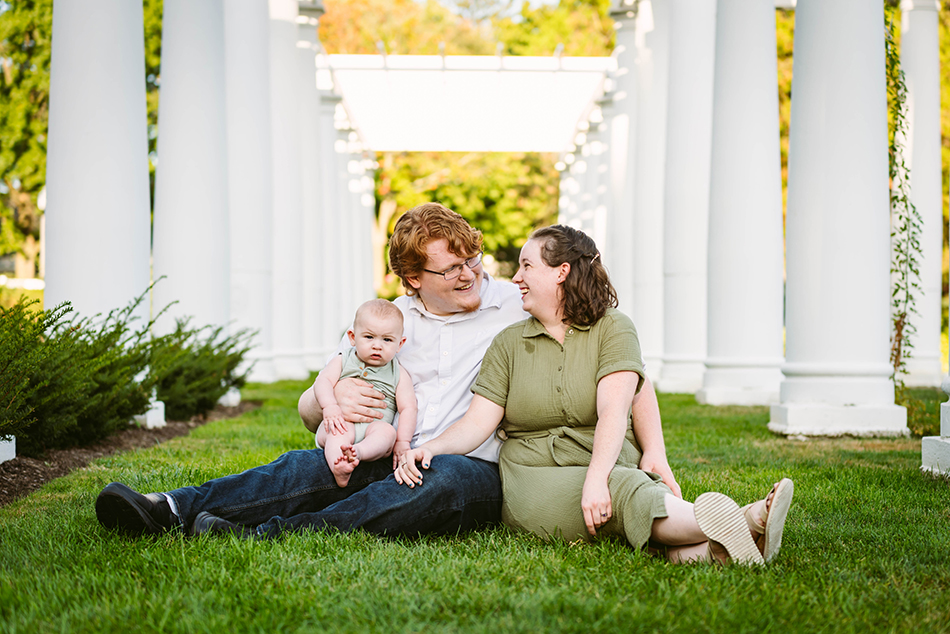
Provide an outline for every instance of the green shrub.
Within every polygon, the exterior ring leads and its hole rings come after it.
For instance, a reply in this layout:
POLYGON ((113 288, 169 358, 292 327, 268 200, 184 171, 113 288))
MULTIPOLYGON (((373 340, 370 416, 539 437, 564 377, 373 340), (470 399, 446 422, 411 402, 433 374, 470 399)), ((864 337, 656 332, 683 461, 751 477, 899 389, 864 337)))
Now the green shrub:
POLYGON ((100 320, 85 318, 58 324, 48 330, 43 359, 33 370, 31 380, 43 386, 34 399, 33 410, 37 422, 17 434, 17 449, 21 454, 37 456, 49 449, 86 444, 108 436, 125 427, 134 416, 145 412, 149 406, 152 382, 146 371, 148 362, 149 323, 143 324, 136 330, 134 313, 148 294, 144 294, 122 309, 113 310, 100 320))
POLYGON ((72 309, 67 302, 47 312, 30 309, 37 301, 21 296, 10 308, 0 307, 0 438, 7 439, 11 436, 19 434, 36 421, 35 411, 38 402, 49 396, 43 391, 47 383, 37 376, 37 371, 44 363, 52 351, 52 347, 46 344, 46 333, 54 329, 72 309))
POLYGON ((240 388, 245 384, 248 368, 239 374, 238 369, 250 347, 249 343, 254 333, 243 329, 221 340, 223 327, 206 327, 195 329, 189 328, 189 319, 177 321, 174 332, 153 339, 151 348, 150 371, 157 389, 158 399, 164 402, 166 417, 173 420, 186 420, 196 415, 201 415, 214 408, 219 398, 232 387, 240 388))

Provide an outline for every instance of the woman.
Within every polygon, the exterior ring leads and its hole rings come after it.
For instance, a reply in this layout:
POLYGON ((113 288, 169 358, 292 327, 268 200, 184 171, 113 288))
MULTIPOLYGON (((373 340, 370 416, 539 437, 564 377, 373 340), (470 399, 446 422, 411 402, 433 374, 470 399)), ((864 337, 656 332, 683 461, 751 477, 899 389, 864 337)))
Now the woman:
POLYGON ((778 551, 794 486, 789 479, 777 483, 767 498, 742 508, 722 493, 705 493, 693 505, 674 496, 658 475, 639 470, 640 451, 631 426, 631 404, 644 375, 636 331, 630 319, 616 309, 617 298, 593 241, 581 232, 559 224, 536 231, 522 249, 515 281, 522 291, 523 308, 533 316, 500 332, 487 352, 473 391, 475 395, 467 414, 443 434, 405 454, 395 473, 396 480, 411 487, 423 484, 423 473, 434 455, 469 453, 496 431, 505 439, 499 462, 503 493, 502 517, 506 524, 545 536, 571 540, 605 534, 622 534, 635 549, 650 543, 662 547, 672 561, 716 560, 758 564, 771 559, 778 551))

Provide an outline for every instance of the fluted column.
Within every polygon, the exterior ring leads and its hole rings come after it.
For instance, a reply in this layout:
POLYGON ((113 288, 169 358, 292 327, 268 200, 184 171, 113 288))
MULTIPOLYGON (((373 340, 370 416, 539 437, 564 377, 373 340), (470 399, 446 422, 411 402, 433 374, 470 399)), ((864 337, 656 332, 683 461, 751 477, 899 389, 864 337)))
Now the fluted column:
POLYGON ((605 248, 604 262, 622 304, 629 306, 633 296, 634 268, 634 251, 630 246, 634 236, 634 203, 636 176, 637 59, 635 0, 618 0, 611 7, 611 17, 615 20, 616 44, 613 53, 617 62, 617 69, 611 78, 613 84, 607 116, 610 128, 610 206, 608 210, 608 233, 605 248))
POLYGON ((663 279, 664 309, 663 373, 655 384, 658 390, 669 392, 695 392, 701 388, 705 369, 707 318, 707 252, 711 147, 712 134, 716 7, 716 0, 670 0, 670 55, 664 204, 663 279))
MULTIPOLYGON (((80 315, 88 317, 122 307, 147 290, 150 279, 150 215, 143 17, 142 4, 117 0, 89 3, 78 0, 58 0, 53 9, 47 168, 47 192, 45 244, 45 307, 49 309, 68 299, 80 315), (104 174, 109 180, 107 196, 103 189, 104 174)), ((147 298, 136 313, 142 326, 150 316, 147 298)))
POLYGON ((166 0, 163 13, 161 83, 159 113, 158 163, 156 171, 153 253, 154 276, 157 281, 153 296, 155 311, 171 306, 156 324, 160 332, 174 329, 174 318, 193 317, 192 326, 227 326, 230 319, 230 236, 228 181, 227 120, 225 101, 224 20, 222 0, 166 0))
POLYGON ((270 40, 273 212, 273 302, 272 306, 274 359, 277 376, 282 379, 303 379, 309 375, 303 360, 303 279, 302 188, 300 166, 300 145, 299 62, 296 46, 298 38, 298 0, 269 0, 270 26, 270 40))
POLYGON ((943 235, 940 110, 940 66, 938 32, 938 2, 934 0, 902 0, 901 66, 906 76, 908 134, 905 140, 904 160, 910 171, 910 197, 922 219, 919 262, 920 288, 914 291, 914 306, 918 312, 909 318, 916 328, 910 357, 907 361, 905 384, 917 386, 939 386, 942 378, 940 337, 941 333, 943 235))
POLYGON ((320 17, 323 13, 322 3, 300 2, 299 9, 297 46, 300 99, 299 129, 302 200, 303 265, 302 272, 303 344, 305 366, 311 371, 323 369, 329 353, 338 341, 327 342, 322 335, 323 306, 329 301, 325 296, 325 280, 331 269, 324 268, 321 240, 323 206, 322 201, 321 144, 323 140, 320 131, 320 95, 316 81, 316 55, 320 51, 317 32, 320 17))
POLYGON ((708 337, 706 368, 702 389, 696 396, 700 402, 715 404, 769 404, 777 401, 782 365, 783 256, 782 209, 778 115, 775 6, 773 0, 722 0, 718 2, 708 244, 708 337))
POLYGON ((620 308, 632 317, 637 327, 646 370, 653 377, 662 376, 662 359, 664 331, 663 296, 663 234, 665 153, 666 147, 669 44, 669 0, 639 0, 637 17, 637 51, 638 55, 636 177, 634 200, 634 233, 631 247, 634 255, 633 270, 634 275, 633 296, 628 298, 620 297, 620 308))
POLYGON ((231 318, 235 327, 256 330, 255 345, 247 357, 254 364, 249 377, 252 381, 271 382, 277 379, 273 363, 272 298, 272 193, 269 76, 269 53, 268 0, 228 0, 224 5, 228 164, 228 181, 231 241, 230 256, 231 290, 231 318))
POLYGON ((889 357, 890 242, 887 148, 887 123, 882 0, 799 0, 796 10, 795 50, 787 215, 786 358, 779 405, 772 406, 769 429, 784 434, 839 435, 906 434, 906 411, 895 404, 889 357))

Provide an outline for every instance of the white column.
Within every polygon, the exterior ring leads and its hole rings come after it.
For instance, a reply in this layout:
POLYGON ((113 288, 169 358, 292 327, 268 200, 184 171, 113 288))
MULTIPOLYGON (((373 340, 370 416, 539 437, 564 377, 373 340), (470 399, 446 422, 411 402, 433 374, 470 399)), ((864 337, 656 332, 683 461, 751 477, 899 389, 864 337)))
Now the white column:
POLYGON ((656 386, 660 391, 693 393, 701 388, 705 369, 707 318, 707 252, 715 42, 716 0, 671 0, 670 5, 670 51, 664 204, 663 272, 664 317, 663 370, 656 386))
POLYGON ((620 0, 611 7, 611 17, 615 20, 616 44, 613 53, 617 62, 617 69, 611 78, 613 85, 610 95, 611 101, 607 117, 610 128, 610 185, 610 206, 608 210, 608 234, 605 246, 604 262, 622 305, 629 305, 633 296, 634 264, 634 250, 630 247, 634 236, 634 203, 636 172, 637 63, 635 0, 620 0))
POLYGON ((784 434, 829 435, 907 434, 905 410, 895 404, 889 357, 890 252, 886 98, 882 0, 799 0, 796 10, 795 50, 787 215, 786 358, 779 405, 772 405, 769 429, 784 434))
POLYGON ((317 31, 319 18, 323 13, 322 6, 311 6, 310 2, 300 2, 297 45, 300 100, 299 129, 301 153, 300 157, 302 200, 303 264, 302 268, 303 302, 303 334, 304 363, 309 371, 321 370, 332 348, 324 341, 322 324, 323 314, 322 308, 326 302, 325 291, 325 280, 331 269, 324 268, 322 260, 321 229, 323 208, 322 201, 322 178, 320 166, 321 141, 320 126, 320 96, 316 81, 316 55, 319 49, 317 31))
POLYGON ((231 234, 231 316, 235 329, 248 328, 257 331, 254 348, 247 357, 254 364, 249 377, 251 381, 270 382, 276 380, 273 358, 272 305, 272 196, 269 64, 268 0, 228 0, 224 5, 229 199, 231 234))
POLYGON ((230 318, 230 277, 227 134, 225 96, 224 25, 222 0, 168 0, 164 3, 159 118, 158 163, 156 171, 153 252, 154 279, 153 304, 156 311, 171 306, 156 324, 160 332, 173 330, 175 318, 193 317, 192 326, 226 326, 230 318))
POLYGON ((717 6, 715 75, 708 247, 708 332, 707 358, 702 390, 696 396, 700 402, 714 404, 767 404, 776 402, 782 377, 783 239, 776 57, 775 9, 773 0, 721 0, 717 6))
POLYGON ((355 193, 354 176, 351 172, 353 145, 355 133, 351 127, 342 103, 337 108, 339 150, 337 156, 337 174, 339 186, 338 192, 340 207, 340 243, 344 252, 344 264, 337 269, 341 278, 337 306, 338 320, 346 326, 350 325, 356 308, 356 267, 350 260, 357 251, 355 230, 357 214, 355 193))
POLYGON ((326 211, 322 216, 322 246, 324 269, 335 273, 326 276, 324 298, 322 306, 324 341, 338 343, 351 322, 342 317, 339 305, 344 284, 342 268, 347 260, 345 253, 347 245, 343 242, 342 225, 341 219, 343 214, 338 155, 341 141, 335 124, 337 107, 341 105, 341 98, 333 93, 321 91, 320 130, 325 142, 321 144, 321 172, 323 176, 322 193, 323 206, 326 211))
POLYGON ((298 6, 297 0, 269 0, 270 20, 271 115, 272 145, 273 209, 273 300, 272 306, 274 359, 277 376, 281 379, 304 379, 310 375, 303 361, 303 279, 302 187, 300 170, 299 91, 299 62, 296 50, 298 6))
POLYGON ((664 182, 667 117, 669 43, 669 0, 640 0, 637 18, 637 41, 638 63, 636 176, 634 207, 634 233, 632 242, 634 282, 632 297, 620 297, 620 308, 632 317, 636 325, 647 373, 656 379, 662 376, 662 359, 664 332, 663 297, 663 244, 664 182))
POLYGON ((901 27, 901 65, 906 77, 908 133, 905 143, 904 160, 910 171, 911 199, 922 219, 919 262, 920 288, 914 291, 914 303, 917 313, 909 317, 916 330, 916 335, 912 338, 913 348, 907 361, 905 383, 914 386, 939 386, 942 378, 941 347, 943 228, 942 207, 940 69, 938 26, 939 3, 935 0, 903 0, 901 27))
MULTIPOLYGON (((150 279, 150 215, 143 17, 142 4, 117 0, 93 3, 59 0, 53 10, 47 169, 47 192, 45 246, 45 306, 49 309, 68 299, 80 315, 89 317, 123 307, 147 290, 150 279), (103 190, 103 178, 108 176, 108 190, 103 190)), ((150 305, 146 298, 136 315, 147 323, 150 305)))

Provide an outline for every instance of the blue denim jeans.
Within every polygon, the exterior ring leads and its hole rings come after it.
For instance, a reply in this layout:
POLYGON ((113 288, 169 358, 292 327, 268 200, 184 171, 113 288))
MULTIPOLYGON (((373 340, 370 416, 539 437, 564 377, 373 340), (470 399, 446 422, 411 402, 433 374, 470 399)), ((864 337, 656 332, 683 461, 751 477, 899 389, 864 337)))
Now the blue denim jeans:
POLYGON ((497 464, 454 454, 434 457, 429 469, 423 472, 423 484, 412 489, 396 482, 392 474, 391 459, 361 463, 354 471, 347 487, 338 488, 321 449, 289 451, 269 464, 207 482, 200 486, 177 489, 169 492, 176 502, 183 527, 189 528, 198 512, 205 511, 243 525, 257 526, 259 535, 275 538, 285 531, 336 529, 350 531, 360 528, 376 534, 405 535, 453 533, 500 521, 501 490, 497 464))

